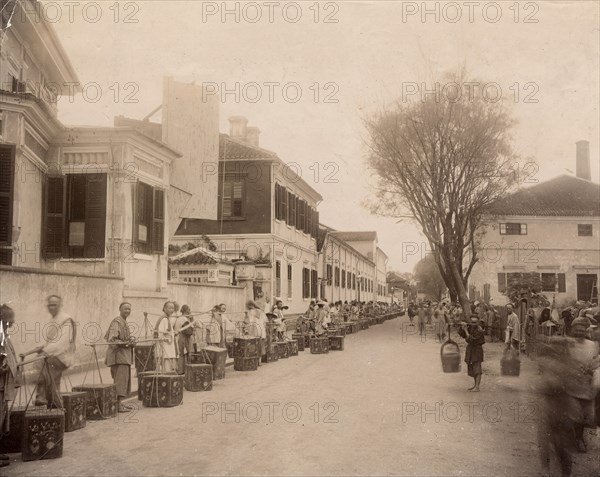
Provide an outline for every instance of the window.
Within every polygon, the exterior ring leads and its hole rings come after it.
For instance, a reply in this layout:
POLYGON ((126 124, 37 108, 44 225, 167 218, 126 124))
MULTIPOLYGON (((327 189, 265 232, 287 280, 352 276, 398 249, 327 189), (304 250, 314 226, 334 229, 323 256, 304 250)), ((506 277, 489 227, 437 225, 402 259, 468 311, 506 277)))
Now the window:
POLYGON ((311 270, 311 298, 317 298, 318 286, 318 277, 317 270, 311 270))
POLYGON ((593 236, 593 233, 592 224, 578 224, 578 236, 593 236))
POLYGON ((136 195, 136 212, 134 216, 134 235, 133 239, 136 252, 147 254, 164 254, 164 191, 138 181, 136 195))
POLYGON ((332 274, 333 276, 332 270, 332 266, 329 264, 327 264, 326 269, 326 281, 327 286, 331 286, 332 284, 332 274))
POLYGON ((349 290, 352 286, 352 274, 349 270, 347 273, 347 287, 349 290))
POLYGON ((511 223, 500 223, 500 235, 527 235, 527 224, 511 223))
MULTIPOLYGON (((10 246, 12 242, 12 219, 14 191, 14 176, 15 158, 16 146, 2 145, 0 148, 0 246, 10 246)), ((12 250, 8 248, 0 248, 0 264, 5 265, 12 265, 12 250)))
POLYGON ((557 275, 554 273, 541 273, 542 287, 542 292, 555 292, 557 284, 557 275))
POLYGON ((352 277, 352 289, 356 290, 356 276, 353 272, 352 277))
POLYGON ((306 218, 305 225, 303 229, 304 233, 310 234, 312 229, 313 213, 312 215, 313 210, 307 203, 306 206, 306 218))
POLYGON ((305 299, 310 297, 310 270, 306 268, 303 268, 303 298, 306 298, 305 299))
POLYGON ((293 275, 293 271, 292 266, 293 265, 289 264, 287 266, 287 297, 291 299, 292 297, 293 283, 292 279, 293 275))
POLYGON ((276 260, 275 265, 275 272, 276 278, 275 289, 275 293, 276 297, 280 297, 281 295, 281 262, 276 260))
POLYGON ((244 183, 240 181, 230 180, 226 178, 223 184, 222 197, 222 217, 237 218, 243 217, 243 195, 244 183))
POLYGON ((70 174, 63 176, 50 176, 45 178, 45 192, 43 196, 44 223, 43 228, 44 244, 42 253, 45 259, 72 258, 103 258, 105 253, 106 204, 107 194, 107 174, 70 174))
POLYGON ((341 270, 341 287, 344 288, 346 287, 346 272, 343 270, 341 270))
POLYGON ((336 266, 335 269, 335 286, 338 287, 340 286, 340 271, 339 267, 336 266))

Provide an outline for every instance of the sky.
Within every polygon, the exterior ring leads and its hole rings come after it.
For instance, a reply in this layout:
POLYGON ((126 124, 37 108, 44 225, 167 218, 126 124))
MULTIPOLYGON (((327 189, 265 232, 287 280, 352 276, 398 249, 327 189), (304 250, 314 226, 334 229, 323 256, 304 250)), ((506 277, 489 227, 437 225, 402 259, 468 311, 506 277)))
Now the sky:
MULTIPOLYGON (((219 95, 221 132, 229 132, 227 117, 241 114, 261 130, 260 145, 277 153, 284 162, 300 164, 302 177, 325 198, 319 206, 321 222, 340 230, 376 230, 380 246, 389 256, 388 270, 409 271, 426 252, 425 240, 414 223, 371 215, 363 203, 373 195, 373 181, 365 165, 367 135, 362 120, 397 100, 418 98, 434 87, 435 79, 445 72, 465 67, 471 75, 488 84, 491 100, 498 94, 509 106, 518 123, 513 132, 513 147, 521 158, 522 177, 530 175, 527 185, 575 170, 575 141, 589 140, 593 177, 598 181, 599 133, 599 2, 582 0, 542 2, 402 2, 398 1, 286 2, 217 2, 157 0, 128 2, 78 2, 70 7, 62 2, 44 2, 41 13, 51 20, 87 94, 59 100, 59 118, 68 125, 111 126, 117 114, 141 119, 161 104, 163 77, 209 85, 219 95)), ((160 122, 160 112, 151 118, 160 122)))

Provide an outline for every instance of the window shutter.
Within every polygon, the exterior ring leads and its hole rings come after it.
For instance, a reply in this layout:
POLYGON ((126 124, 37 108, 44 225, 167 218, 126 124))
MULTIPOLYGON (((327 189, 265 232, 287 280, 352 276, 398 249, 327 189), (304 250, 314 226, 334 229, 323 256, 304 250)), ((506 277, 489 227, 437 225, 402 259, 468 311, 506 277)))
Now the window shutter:
POLYGON ((136 188, 136 202, 135 207, 136 211, 134 225, 134 239, 136 252, 150 254, 151 249, 153 214, 153 190, 151 186, 142 182, 138 182, 136 188))
POLYGON ((288 224, 292 226, 295 226, 296 220, 296 196, 290 192, 288 194, 288 207, 289 211, 288 218, 288 224))
POLYGON ((50 176, 45 178, 45 189, 43 209, 44 211, 44 216, 42 236, 44 237, 44 245, 42 251, 44 258, 51 260, 55 260, 61 257, 63 252, 65 228, 65 213, 66 191, 66 176, 50 176))
POLYGON ((498 292, 503 293, 506 291, 506 273, 499 273, 497 274, 498 278, 498 292))
POLYGON ((288 194, 287 189, 283 186, 281 193, 281 208, 282 220, 286 222, 288 222, 288 194))
POLYGON ((164 252, 164 224, 165 220, 164 209, 164 190, 154 189, 154 196, 153 220, 152 229, 152 252, 162 255, 164 252))
POLYGON ((558 276, 558 292, 561 293, 565 293, 566 291, 566 275, 563 273, 559 273, 558 276))
POLYGON ((90 174, 86 176, 86 197, 85 202, 86 206, 85 221, 84 258, 103 258, 105 254, 106 205, 107 195, 107 174, 90 174))
MULTIPOLYGON (((10 246, 12 242, 12 219, 14 191, 14 172, 15 146, 4 145, 0 147, 0 245, 10 246)), ((7 265, 12 265, 12 250, 8 249, 0 250, 0 264, 7 265)))
POLYGON ((316 240, 318 236, 319 226, 319 213, 316 209, 315 211, 314 228, 314 237, 316 240))
POLYGON ((275 183, 275 195, 274 199, 275 209, 275 217, 278 221, 280 218, 280 208, 279 204, 280 200, 280 187, 278 183, 275 183))
POLYGON ((296 221, 295 226, 297 230, 301 230, 301 201, 302 200, 297 197, 296 198, 296 221))

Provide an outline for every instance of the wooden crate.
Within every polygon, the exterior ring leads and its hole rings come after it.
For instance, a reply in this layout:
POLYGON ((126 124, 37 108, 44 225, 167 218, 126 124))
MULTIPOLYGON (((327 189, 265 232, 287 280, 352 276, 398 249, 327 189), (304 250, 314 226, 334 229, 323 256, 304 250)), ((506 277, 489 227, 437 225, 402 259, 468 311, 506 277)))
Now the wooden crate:
POLYGON ((86 416, 87 396, 87 392, 67 392, 65 393, 61 393, 63 406, 65 411, 65 432, 71 432, 85 427, 87 421, 86 416))
POLYGON ((137 372, 150 371, 155 370, 156 368, 155 347, 154 343, 150 344, 142 344, 136 344, 134 348, 134 361, 135 367, 137 372))
POLYGON ((260 338, 248 337, 235 337, 234 340, 234 350, 233 352, 234 358, 258 358, 260 351, 260 338))
POLYGON ((258 367, 259 361, 259 357, 252 358, 234 357, 234 370, 239 371, 256 371, 258 367))
POLYGON ((284 359, 289 357, 289 348, 287 342, 277 342, 275 344, 277 348, 279 359, 284 359))
POLYGON ((213 366, 209 364, 191 364, 187 363, 185 367, 184 387, 186 391, 198 392, 199 391, 208 391, 212 390, 213 384, 213 366))
POLYGON ((315 337, 310 339, 310 348, 311 354, 325 354, 329 352, 329 337, 317 338, 315 337))
POLYGON ((88 384, 73 387, 73 392, 87 392, 86 411, 86 420, 99 420, 112 418, 117 414, 117 401, 116 386, 113 384, 88 384))
POLYGON ((344 349, 344 336, 339 335, 337 336, 330 336, 329 339, 329 350, 332 351, 343 351, 344 349))
POLYGON ((184 381, 184 376, 175 374, 153 374, 155 375, 145 376, 142 379, 142 386, 144 387, 142 404, 146 407, 173 407, 181 404, 183 399, 184 381))
POLYGON ((276 344, 277 343, 270 343, 267 348, 267 352, 262 356, 261 360, 263 363, 267 363, 277 361, 279 358, 278 350, 276 344))
POLYGON ((23 420, 23 432, 21 444, 21 454, 23 462, 47 459, 54 459, 62 457, 63 451, 63 440, 65 428, 65 414, 63 409, 47 409, 39 407, 32 410, 28 410, 25 414, 23 420))
POLYGON ((25 406, 14 406, 11 411, 9 407, 10 428, 9 433, 0 438, 0 453, 16 453, 21 452, 21 444, 23 433, 23 426, 25 411, 25 406))
POLYGON ((201 355, 199 359, 195 364, 211 364, 213 368, 213 379, 216 380, 225 378, 225 374, 227 354, 227 349, 214 346, 208 346, 203 348, 204 352, 196 353, 201 355))
POLYGON ((298 333, 294 333, 293 335, 292 333, 292 339, 297 341, 298 351, 304 351, 305 349, 305 339, 303 334, 298 333))

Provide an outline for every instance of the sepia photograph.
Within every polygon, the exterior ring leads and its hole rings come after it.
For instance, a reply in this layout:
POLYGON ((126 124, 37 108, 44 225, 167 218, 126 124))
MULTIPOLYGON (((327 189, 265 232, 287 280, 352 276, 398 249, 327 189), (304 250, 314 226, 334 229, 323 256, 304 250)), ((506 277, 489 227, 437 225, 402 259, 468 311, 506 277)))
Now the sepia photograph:
POLYGON ((0 0, 0 477, 403 477, 600 477, 600 0, 336 0, 257 1, 149 0, 0 0))

